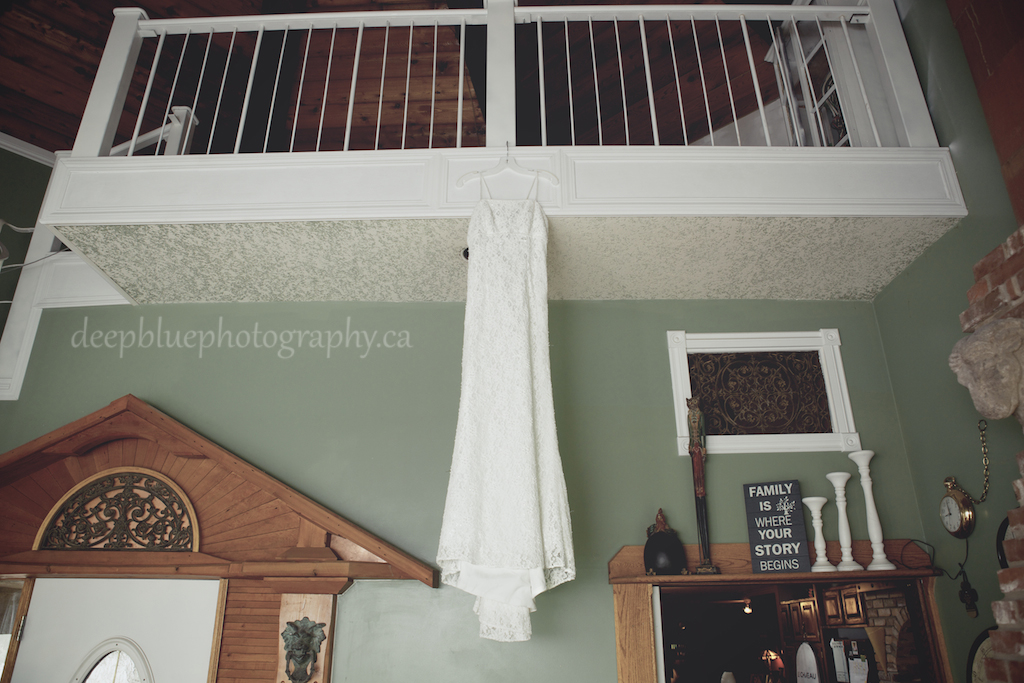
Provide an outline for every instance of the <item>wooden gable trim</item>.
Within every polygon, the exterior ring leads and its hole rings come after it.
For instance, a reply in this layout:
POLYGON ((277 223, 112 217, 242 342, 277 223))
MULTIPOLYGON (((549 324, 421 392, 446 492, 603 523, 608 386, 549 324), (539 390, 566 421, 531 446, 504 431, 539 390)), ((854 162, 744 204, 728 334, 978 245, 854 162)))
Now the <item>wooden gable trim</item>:
POLYGON ((277 561, 231 561, 204 553, 153 553, 142 551, 34 551, 17 553, 0 559, 0 575, 53 575, 186 576, 218 578, 250 578, 287 579, 292 586, 303 577, 316 580, 323 586, 343 585, 345 580, 364 578, 416 579, 432 587, 438 587, 438 571, 334 513, 201 436, 130 394, 97 411, 0 456, 0 482, 11 482, 28 477, 67 457, 76 459, 107 443, 121 439, 142 439, 156 443, 180 458, 210 461, 249 486, 282 503, 299 518, 299 542, 277 561), (368 558, 379 561, 339 561, 330 551, 329 534, 343 538, 364 549, 368 558))

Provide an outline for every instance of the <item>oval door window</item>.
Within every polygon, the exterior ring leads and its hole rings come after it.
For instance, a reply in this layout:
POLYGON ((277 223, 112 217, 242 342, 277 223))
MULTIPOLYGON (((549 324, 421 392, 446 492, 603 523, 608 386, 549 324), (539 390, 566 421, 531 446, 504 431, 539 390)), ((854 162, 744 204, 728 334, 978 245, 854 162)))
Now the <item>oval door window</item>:
POLYGON ((119 650, 114 650, 101 659, 90 672, 84 683, 142 683, 142 679, 132 658, 126 652, 119 650))
POLYGON ((148 659, 137 643, 125 637, 116 637, 104 641, 95 647, 83 661, 73 677, 70 683, 154 683, 154 679, 148 659))

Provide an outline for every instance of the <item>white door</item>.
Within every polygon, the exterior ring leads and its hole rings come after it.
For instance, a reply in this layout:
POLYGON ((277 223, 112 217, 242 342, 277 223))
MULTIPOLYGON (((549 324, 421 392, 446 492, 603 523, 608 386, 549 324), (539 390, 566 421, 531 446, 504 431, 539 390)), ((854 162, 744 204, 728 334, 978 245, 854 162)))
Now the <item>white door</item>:
POLYGON ((129 639, 143 653, 153 674, 151 683, 176 683, 180 681, 205 681, 208 673, 220 582, 207 580, 123 579, 87 579, 53 578, 36 580, 11 683, 69 683, 90 659, 100 659, 104 653, 95 651, 102 643, 119 638, 129 639))

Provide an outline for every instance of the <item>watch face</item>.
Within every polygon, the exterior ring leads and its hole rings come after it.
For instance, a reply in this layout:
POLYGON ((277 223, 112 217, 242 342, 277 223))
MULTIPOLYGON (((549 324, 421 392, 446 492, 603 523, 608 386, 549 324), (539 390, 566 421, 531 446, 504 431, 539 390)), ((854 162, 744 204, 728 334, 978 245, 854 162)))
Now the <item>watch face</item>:
POLYGON ((952 533, 960 529, 962 523, 961 518, 960 509, 956 501, 951 496, 946 496, 941 499, 940 506, 940 515, 942 523, 946 530, 952 533))
POLYGON ((987 629, 978 636, 972 645, 968 659, 967 683, 988 683, 989 679, 985 674, 984 660, 992 652, 993 646, 992 640, 989 637, 989 630, 995 630, 995 625, 991 629, 987 629))

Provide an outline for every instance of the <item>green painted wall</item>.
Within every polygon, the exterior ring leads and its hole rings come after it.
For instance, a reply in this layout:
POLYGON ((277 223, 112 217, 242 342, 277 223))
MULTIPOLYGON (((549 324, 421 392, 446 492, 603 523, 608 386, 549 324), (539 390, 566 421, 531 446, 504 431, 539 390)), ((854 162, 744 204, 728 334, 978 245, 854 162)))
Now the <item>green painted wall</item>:
MULTIPOLYGON (((432 562, 436 553, 458 406, 463 306, 459 304, 362 304, 142 306, 45 311, 20 400, 0 403, 0 453, 103 406, 131 392, 309 496, 422 559, 432 562), (120 332, 144 330, 241 330, 344 330, 408 332, 411 348, 363 348, 335 349, 329 360, 324 349, 298 348, 290 359, 280 348, 206 349, 126 348, 82 348, 86 316, 89 335, 119 344, 120 332)), ((476 681, 488 676, 507 681, 616 680, 611 586, 607 582, 607 562, 622 545, 644 543, 644 531, 660 506, 687 543, 696 541, 689 462, 677 456, 666 335, 672 329, 709 332, 838 328, 856 421, 865 446, 879 452, 872 467, 880 514, 889 537, 920 538, 923 532, 913 489, 871 303, 661 301, 657 302, 552 302, 550 311, 553 384, 560 443, 573 520, 579 579, 539 597, 532 641, 521 644, 498 644, 478 639, 471 597, 448 587, 437 590, 402 582, 361 584, 340 598, 336 680, 476 681)), ((843 453, 710 456, 708 470, 712 542, 746 542, 746 526, 740 484, 796 477, 806 495, 832 495, 825 472, 856 469, 843 453)), ((856 484, 850 491, 850 516, 855 538, 867 538, 862 494, 856 484)), ((835 505, 826 509, 826 528, 836 529, 835 505)))
MULTIPOLYGON (((839 328, 855 417, 865 447, 879 452, 872 466, 879 511, 887 537, 923 538, 936 546, 936 563, 955 572, 967 546, 944 533, 935 514, 944 476, 955 475, 977 496, 982 484, 974 406, 945 363, 960 333, 957 315, 965 306, 972 265, 1016 227, 973 84, 944 2, 897 2, 941 143, 950 147, 971 214, 870 303, 778 302, 556 302, 551 305, 551 354, 559 437, 573 517, 579 579, 539 597, 532 641, 511 646, 478 639, 471 597, 449 588, 434 590, 412 583, 362 583, 341 597, 335 662, 337 681, 394 680, 414 676, 421 681, 506 680, 615 680, 614 633, 606 563, 622 544, 640 544, 658 506, 687 541, 694 542, 692 492, 687 461, 677 458, 665 334, 670 328, 704 332, 839 328)), ((426 561, 434 560, 457 413, 463 306, 455 304, 346 304, 121 307, 45 311, 20 401, 0 403, 0 453, 131 392, 315 499, 426 561), (82 348, 71 343, 88 315, 90 331, 154 329, 189 330, 249 330, 323 330, 408 331, 412 348, 339 350, 297 349, 291 358, 278 358, 277 349, 207 349, 200 360, 198 350, 82 348)), ((956 598, 957 583, 941 579, 938 594, 952 666, 959 682, 972 639, 993 622, 987 604, 999 598, 992 538, 1007 509, 1016 505, 1008 482, 1019 476, 1012 456, 1024 446, 1019 425, 1005 420, 990 425, 993 488, 980 513, 967 570, 981 597, 981 617, 969 620, 956 598)), ((835 469, 855 470, 843 454, 711 456, 708 473, 712 541, 746 541, 740 483, 798 477, 805 495, 832 495, 824 474, 835 469)), ((20 226, 33 223, 47 170, 0 151, 0 215, 20 226)), ((850 511, 854 537, 866 538, 862 497, 853 484, 850 511)), ((834 504, 825 513, 826 534, 836 526, 834 504)))
MULTIPOLYGON (((36 219, 49 178, 50 168, 0 149, 0 218, 20 227, 31 227, 35 225, 36 219)), ((31 235, 16 232, 5 226, 0 229, 0 240, 11 253, 4 266, 24 262, 31 235)), ((8 301, 12 299, 20 273, 20 269, 8 269, 0 274, 0 301, 8 301)), ((10 304, 0 304, 0 331, 4 326, 10 308, 10 304)))
MULTIPOLYGON (((965 388, 959 386, 946 361, 954 343, 962 337, 957 315, 967 306, 966 291, 973 284, 972 265, 1017 228, 988 129, 960 43, 944 2, 899 2, 904 26, 941 144, 950 148, 970 215, 919 258, 874 300, 916 492, 922 508, 926 539, 936 547, 936 563, 955 574, 967 551, 966 544, 949 536, 940 526, 937 511, 945 477, 953 475, 976 497, 981 495, 983 477, 977 426, 978 415, 965 388)), ((1017 505, 1009 482, 1019 476, 1013 456, 1024 447, 1020 425, 1010 418, 988 425, 993 486, 987 502, 977 507, 978 521, 966 566, 971 582, 980 594, 980 616, 970 620, 957 597, 959 582, 940 580, 937 595, 953 672, 962 681, 970 645, 980 632, 994 624, 989 603, 1000 598, 993 538, 1008 509, 1017 505)))

